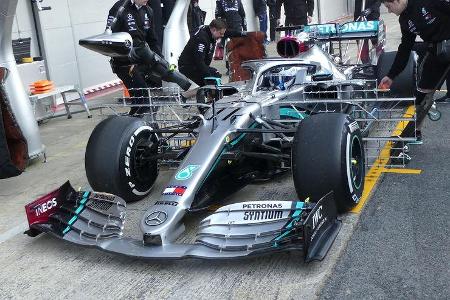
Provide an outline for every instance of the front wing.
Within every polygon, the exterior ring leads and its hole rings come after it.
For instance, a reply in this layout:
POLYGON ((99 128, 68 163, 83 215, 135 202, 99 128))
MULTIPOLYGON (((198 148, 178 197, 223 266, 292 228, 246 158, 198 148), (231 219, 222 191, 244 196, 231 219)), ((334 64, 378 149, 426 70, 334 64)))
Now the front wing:
POLYGON ((330 248, 342 224, 338 219, 332 191, 326 195, 316 203, 311 203, 296 201, 257 201, 236 203, 222 207, 200 222, 195 242, 191 244, 178 244, 174 243, 159 245, 145 244, 144 240, 131 239, 122 236, 126 212, 125 200, 111 194, 92 192, 76 192, 68 182, 58 189, 25 206, 30 229, 26 233, 30 236, 35 236, 43 232, 48 233, 56 237, 79 245, 93 247, 109 252, 146 259, 170 259, 189 258, 222 259, 254 256, 284 251, 298 250, 303 252, 305 261, 322 260, 330 248))

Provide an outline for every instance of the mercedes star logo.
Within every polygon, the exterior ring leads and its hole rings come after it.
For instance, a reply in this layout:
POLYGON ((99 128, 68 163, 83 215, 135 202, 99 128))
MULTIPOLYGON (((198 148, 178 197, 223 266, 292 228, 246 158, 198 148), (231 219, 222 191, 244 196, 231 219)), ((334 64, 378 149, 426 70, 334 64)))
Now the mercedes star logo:
POLYGON ((167 214, 165 212, 161 211, 157 211, 150 214, 146 217, 145 222, 148 226, 156 226, 160 225, 165 222, 167 218, 167 214))

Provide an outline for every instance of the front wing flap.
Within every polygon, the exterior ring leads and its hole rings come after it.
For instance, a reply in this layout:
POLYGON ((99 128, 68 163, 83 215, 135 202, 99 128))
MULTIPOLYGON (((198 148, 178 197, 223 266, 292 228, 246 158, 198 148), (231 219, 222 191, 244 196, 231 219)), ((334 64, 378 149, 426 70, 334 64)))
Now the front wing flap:
POLYGON ((26 233, 34 237, 43 231, 59 238, 76 244, 98 248, 110 252, 135 257, 151 259, 186 258, 190 257, 212 259, 246 257, 290 250, 304 251, 305 261, 322 260, 331 246, 341 226, 341 222, 337 218, 337 214, 332 191, 326 195, 316 203, 308 203, 297 201, 257 201, 236 203, 222 207, 200 222, 194 244, 181 244, 145 245, 142 240, 131 239, 122 237, 127 205, 121 198, 110 194, 93 192, 77 192, 67 182, 58 189, 32 202, 25 207, 30 228, 26 233))

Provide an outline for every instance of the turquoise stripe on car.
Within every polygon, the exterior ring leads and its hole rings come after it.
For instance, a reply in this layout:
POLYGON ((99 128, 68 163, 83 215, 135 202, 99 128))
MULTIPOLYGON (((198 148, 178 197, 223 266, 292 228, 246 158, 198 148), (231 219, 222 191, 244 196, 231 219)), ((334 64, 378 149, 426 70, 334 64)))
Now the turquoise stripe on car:
POLYGON ((75 211, 75 215, 69 220, 68 225, 63 231, 63 235, 70 231, 71 227, 71 226, 78 218, 78 216, 84 208, 85 204, 87 201, 90 194, 90 192, 86 191, 83 195, 79 206, 75 211))

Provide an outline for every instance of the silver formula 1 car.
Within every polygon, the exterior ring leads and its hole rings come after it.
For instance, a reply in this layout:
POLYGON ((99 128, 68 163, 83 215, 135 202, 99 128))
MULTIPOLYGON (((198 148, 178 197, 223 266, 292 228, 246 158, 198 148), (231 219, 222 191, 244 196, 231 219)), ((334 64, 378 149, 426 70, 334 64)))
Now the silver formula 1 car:
MULTIPOLYGON (((378 99, 367 99, 367 89, 374 83, 362 76, 361 66, 338 64, 325 46, 333 39, 338 39, 332 32, 322 44, 316 33, 303 32, 278 42, 278 51, 284 57, 247 61, 243 65, 252 75, 251 80, 221 85, 217 83, 198 89, 196 101, 182 103, 178 93, 161 93, 149 98, 151 113, 144 117, 113 116, 102 121, 94 130, 87 145, 85 167, 90 186, 96 191, 77 192, 68 184, 26 206, 30 227, 29 236, 45 232, 77 244, 95 247, 111 252, 144 258, 225 258, 244 257, 287 250, 303 250, 306 261, 322 259, 329 249, 341 226, 336 213, 348 211, 359 202, 364 187, 365 167, 365 149, 360 126, 367 126, 367 117, 374 113, 360 103, 372 103, 378 99), (252 182, 268 180, 284 172, 291 172, 299 201, 260 201, 225 204, 221 199, 252 182), (164 166, 175 166, 176 170, 153 205, 148 208, 139 223, 143 239, 137 240, 121 237, 126 213, 126 202, 142 199, 150 193, 159 171, 164 166), (191 244, 180 244, 175 241, 185 231, 184 218, 188 215, 219 205, 224 205, 200 222, 195 242, 191 244)), ((379 34, 378 27, 370 29, 349 31, 353 39, 374 38, 379 34)), ((341 40, 346 32, 338 30, 341 40)))

